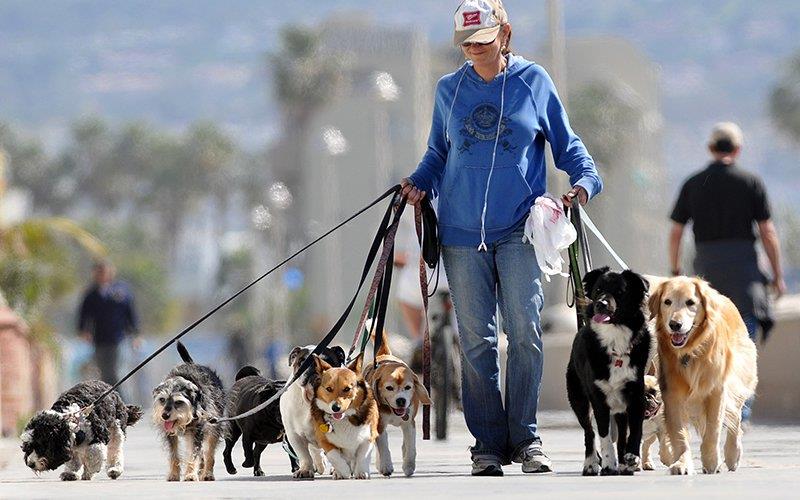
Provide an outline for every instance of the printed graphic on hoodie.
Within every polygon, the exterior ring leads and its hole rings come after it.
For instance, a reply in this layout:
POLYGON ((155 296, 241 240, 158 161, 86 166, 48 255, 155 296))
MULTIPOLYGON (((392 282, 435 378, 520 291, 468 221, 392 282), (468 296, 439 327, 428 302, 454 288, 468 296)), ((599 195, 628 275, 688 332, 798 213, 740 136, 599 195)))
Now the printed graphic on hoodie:
MULTIPOLYGON (((462 121, 463 126, 460 131, 463 140, 461 144, 458 148, 458 153, 467 153, 472 154, 471 147, 479 141, 494 141, 495 135, 498 131, 498 124, 499 110, 493 103, 480 103, 472 109, 472 110, 462 121)), ((500 123, 498 146, 503 151, 509 152, 515 150, 517 146, 512 146, 509 137, 514 133, 508 126, 508 117, 503 117, 500 123)))

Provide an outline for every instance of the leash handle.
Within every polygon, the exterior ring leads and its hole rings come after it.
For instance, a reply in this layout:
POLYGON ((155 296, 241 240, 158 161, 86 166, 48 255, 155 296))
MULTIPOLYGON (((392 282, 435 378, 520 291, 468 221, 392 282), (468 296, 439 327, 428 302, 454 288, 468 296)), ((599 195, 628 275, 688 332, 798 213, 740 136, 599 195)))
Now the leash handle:
MULTIPOLYGON (((423 309, 423 384, 428 393, 431 394, 431 350, 430 335, 428 317, 428 277, 427 277, 423 235, 423 210, 418 204, 414 209, 415 229, 420 248, 419 269, 420 290, 422 295, 423 309)), ((423 440, 430 440, 430 405, 423 405, 423 440)), ((438 248, 436 254, 437 259, 436 263, 438 271, 438 248)), ((436 244, 438 247, 438 240, 436 244)))
POLYGON ((576 312, 577 326, 579 330, 586 324, 586 319, 584 314, 585 292, 583 285, 582 278, 584 274, 592 269, 591 257, 588 242, 581 217, 581 211, 579 199, 575 196, 570 207, 566 207, 571 222, 576 229, 577 237, 575 241, 570 245, 568 250, 569 258, 569 275, 573 293, 576 312), (580 263, 583 259, 583 272, 581 272, 580 263))

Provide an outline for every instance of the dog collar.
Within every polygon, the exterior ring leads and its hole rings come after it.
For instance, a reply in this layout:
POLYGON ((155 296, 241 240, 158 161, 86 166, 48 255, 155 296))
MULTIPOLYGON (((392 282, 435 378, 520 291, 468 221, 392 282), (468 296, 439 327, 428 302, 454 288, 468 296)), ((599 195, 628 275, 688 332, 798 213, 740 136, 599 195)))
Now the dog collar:
POLYGON ((319 429, 324 433, 328 433, 333 432, 333 426, 329 423, 324 423, 319 425, 319 429))

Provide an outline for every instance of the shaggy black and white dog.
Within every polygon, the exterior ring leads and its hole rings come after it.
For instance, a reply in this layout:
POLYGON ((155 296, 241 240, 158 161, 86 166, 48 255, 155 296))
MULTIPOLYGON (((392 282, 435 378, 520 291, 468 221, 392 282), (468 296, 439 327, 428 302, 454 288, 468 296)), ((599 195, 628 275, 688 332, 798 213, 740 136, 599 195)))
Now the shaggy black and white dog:
POLYGON ((142 409, 137 406, 124 404, 119 394, 115 391, 96 404, 90 414, 85 415, 78 410, 86 407, 112 386, 96 379, 77 384, 61 394, 49 410, 38 413, 27 424, 21 436, 25 464, 37 473, 48 470, 54 470, 64 464, 65 468, 60 477, 66 481, 81 479, 90 480, 102 467, 107 458, 106 471, 109 478, 116 479, 123 473, 124 463, 123 447, 126 427, 134 424, 142 417, 142 409))
MULTIPOLYGON (((229 429, 223 456, 228 474, 237 474, 231 458, 231 451, 241 436, 245 460, 242 464, 243 467, 253 467, 254 476, 265 475, 260 466, 260 456, 268 444, 281 442, 284 437, 284 428, 281 418, 279 401, 275 401, 266 408, 251 416, 228 423, 229 429)), ((266 401, 283 387, 286 381, 275 381, 264 378, 255 367, 245 366, 236 374, 236 381, 229 392, 226 407, 226 415, 233 416, 243 413, 266 401)))
POLYGON ((648 282, 641 276, 631 271, 611 272, 605 267, 586 273, 584 283, 589 303, 587 310, 587 325, 578 332, 574 340, 566 376, 568 400, 584 431, 585 447, 584 475, 600 475, 633 474, 640 466, 640 448, 645 407, 644 378, 651 347, 651 337, 645 316, 648 282), (592 415, 600 438, 600 453, 596 452, 592 415), (616 439, 616 454, 613 446, 616 439))
POLYGON ((153 390, 154 402, 152 416, 154 423, 160 430, 164 441, 169 449, 169 460, 168 481, 178 481, 181 477, 181 463, 178 444, 179 436, 184 438, 187 455, 184 480, 189 481, 214 481, 213 469, 217 445, 222 435, 221 426, 210 424, 208 419, 221 417, 224 409, 224 395, 222 382, 216 372, 205 366, 194 363, 185 346, 178 341, 177 348, 184 363, 173 368, 162 383, 153 390))

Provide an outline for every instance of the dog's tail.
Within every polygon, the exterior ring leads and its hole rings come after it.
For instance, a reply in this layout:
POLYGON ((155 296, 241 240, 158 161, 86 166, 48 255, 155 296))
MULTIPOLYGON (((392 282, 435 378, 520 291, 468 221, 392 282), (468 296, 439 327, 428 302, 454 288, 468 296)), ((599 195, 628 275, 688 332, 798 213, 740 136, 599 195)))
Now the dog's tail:
MULTIPOLYGON (((385 355, 392 355, 388 342, 387 334, 385 328, 381 333, 381 346, 377 354, 378 356, 385 355)), ((373 331, 371 335, 371 339, 374 345, 376 341, 377 332, 373 331)), ((372 330, 372 325, 368 322, 366 326, 367 330, 372 330)))
POLYGON ((141 407, 136 405, 126 405, 127 413, 127 417, 126 426, 132 426, 136 423, 141 419, 143 415, 143 411, 141 407))
POLYGON ((259 370, 253 366, 247 365, 240 369, 235 376, 235 380, 237 381, 245 377, 252 376, 260 376, 261 374, 259 370))
POLYGON ((182 360, 186 363, 194 363, 194 361, 190 355, 185 345, 178 341, 177 344, 177 349, 180 356, 182 360))

